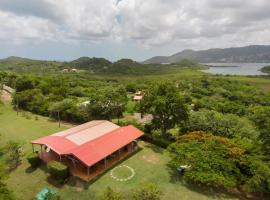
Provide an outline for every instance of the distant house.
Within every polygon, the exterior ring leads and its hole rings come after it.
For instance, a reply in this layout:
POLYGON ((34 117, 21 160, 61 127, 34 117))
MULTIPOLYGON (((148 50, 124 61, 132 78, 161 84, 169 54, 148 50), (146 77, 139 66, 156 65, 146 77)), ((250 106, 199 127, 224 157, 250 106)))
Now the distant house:
POLYGON ((141 95, 136 95, 133 97, 133 101, 141 101, 143 98, 143 96, 141 95))
POLYGON ((77 104, 81 107, 87 107, 90 103, 90 101, 84 101, 84 102, 77 104))
POLYGON ((3 85, 3 90, 4 90, 9 93, 12 94, 15 92, 15 89, 12 88, 6 85, 3 85))
POLYGON ((144 98, 143 97, 142 91, 137 91, 133 97, 133 101, 140 101, 144 98))
POLYGON ((77 72, 77 69, 75 68, 69 69, 71 68, 65 68, 61 71, 64 72, 77 72))
POLYGON ((87 181, 92 180, 114 165, 133 153, 138 148, 136 140, 142 136, 143 132, 131 125, 122 127, 105 120, 95 120, 72 128, 50 135, 32 141, 33 153, 35 150, 34 145, 40 145, 40 150, 39 154, 41 159, 45 162, 48 162, 52 160, 58 160, 68 166, 72 175, 87 181))
POLYGON ((142 92, 141 91, 138 91, 134 94, 138 96, 142 95, 142 92))
POLYGON ((63 72, 69 72, 69 69, 66 68, 61 71, 63 72))

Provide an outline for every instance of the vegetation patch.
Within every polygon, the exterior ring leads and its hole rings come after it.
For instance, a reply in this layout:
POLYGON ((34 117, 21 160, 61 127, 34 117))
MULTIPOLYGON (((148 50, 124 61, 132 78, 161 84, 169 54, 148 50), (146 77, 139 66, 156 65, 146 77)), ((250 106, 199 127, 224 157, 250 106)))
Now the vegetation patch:
POLYGON ((35 168, 39 166, 41 163, 41 159, 39 157, 38 153, 34 153, 36 152, 29 154, 27 157, 27 159, 29 163, 31 166, 31 167, 35 168))
POLYGON ((191 166, 184 172, 184 177, 188 182, 192 182, 200 185, 204 185, 219 188, 225 188, 230 190, 234 188, 239 188, 246 192, 263 193, 270 194, 269 180, 270 174, 270 169, 267 163, 263 161, 259 155, 253 154, 257 151, 255 146, 248 142, 244 142, 243 140, 234 140, 218 136, 214 136, 204 132, 198 131, 200 132, 192 132, 179 137, 176 142, 170 145, 168 149, 172 159, 170 163, 172 170, 176 170, 180 166, 186 165, 191 166))
POLYGON ((69 172, 68 167, 60 162, 56 161, 50 161, 47 165, 48 170, 52 178, 53 177, 57 182, 61 183, 65 183, 63 182, 68 178, 69 174, 69 172))

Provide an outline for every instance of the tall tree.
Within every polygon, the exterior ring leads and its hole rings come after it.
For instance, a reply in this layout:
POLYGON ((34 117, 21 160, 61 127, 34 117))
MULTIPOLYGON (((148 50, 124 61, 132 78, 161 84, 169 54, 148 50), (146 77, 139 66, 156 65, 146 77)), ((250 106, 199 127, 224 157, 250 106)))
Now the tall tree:
POLYGON ((154 127, 161 130, 163 135, 166 135, 169 128, 173 128, 176 124, 180 124, 188 119, 188 113, 186 108, 181 97, 174 84, 170 82, 162 82, 151 86, 146 92, 142 101, 140 105, 140 109, 142 113, 148 113, 152 114, 154 118, 153 121, 154 127))
POLYGON ((110 87, 102 90, 97 91, 91 94, 89 101, 88 110, 89 118, 92 119, 103 119, 110 120, 113 118, 117 118, 119 119, 122 115, 125 109, 127 102, 127 97, 125 88, 121 87, 114 88, 110 87))
POLYGON ((23 155, 22 147, 20 143, 12 141, 8 142, 5 148, 6 152, 5 151, 6 162, 9 168, 9 170, 12 170, 17 168, 21 162, 21 158, 23 155))

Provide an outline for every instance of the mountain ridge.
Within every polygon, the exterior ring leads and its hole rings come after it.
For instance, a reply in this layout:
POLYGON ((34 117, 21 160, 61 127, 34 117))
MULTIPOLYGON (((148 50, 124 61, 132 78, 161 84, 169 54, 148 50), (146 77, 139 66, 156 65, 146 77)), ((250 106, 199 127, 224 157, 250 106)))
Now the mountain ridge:
POLYGON ((150 64, 148 63, 173 63, 181 61, 183 59, 188 59, 197 62, 205 63, 218 62, 230 63, 231 62, 259 62, 261 63, 266 62, 270 62, 270 45, 250 45, 248 46, 241 47, 219 48, 213 48, 205 50, 197 50, 187 49, 169 56, 156 56, 146 60, 142 63, 150 64))

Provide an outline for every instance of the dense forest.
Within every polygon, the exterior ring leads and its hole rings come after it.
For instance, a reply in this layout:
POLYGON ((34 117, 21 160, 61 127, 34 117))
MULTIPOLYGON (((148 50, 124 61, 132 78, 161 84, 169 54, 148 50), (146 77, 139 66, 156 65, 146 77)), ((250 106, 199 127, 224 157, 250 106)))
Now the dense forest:
MULTIPOLYGON (((183 164, 191 166, 184 175, 183 179, 192 184, 222 189, 231 192, 235 190, 261 197, 270 195, 270 112, 270 94, 248 84, 223 77, 206 75, 195 78, 169 79, 158 77, 156 79, 141 77, 126 79, 121 79, 109 77, 103 79, 90 76, 91 72, 98 73, 104 73, 125 74, 155 73, 152 65, 143 65, 130 60, 121 60, 114 63, 101 59, 81 58, 64 65, 48 60, 50 67, 45 69, 60 70, 67 66, 87 71, 87 73, 37 73, 36 68, 30 73, 18 73, 17 64, 12 65, 7 71, 0 72, 0 82, 17 90, 11 103, 16 111, 29 111, 36 114, 47 116, 55 120, 60 120, 75 123, 82 123, 90 120, 99 119, 113 120, 121 125, 132 124, 143 130, 145 134, 142 139, 167 149, 172 160, 168 165, 173 174, 179 165, 183 164), (142 123, 130 118, 134 113, 149 114, 153 115, 153 120, 146 123, 142 123), (144 96, 141 102, 133 102, 132 98, 136 91, 141 91, 144 96)), ((177 64, 188 68, 199 67, 195 63, 185 60, 177 64)), ((167 66, 159 65, 155 70, 160 72, 159 68, 175 68, 171 65, 167 66)), ((8 193, 8 189, 2 183, 1 188, 8 193)), ((26 70, 31 70, 33 61, 31 61, 26 70)), ((40 72, 44 63, 39 66, 36 62, 40 72)))

